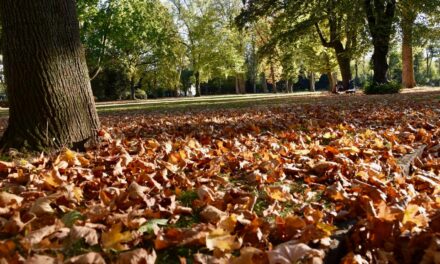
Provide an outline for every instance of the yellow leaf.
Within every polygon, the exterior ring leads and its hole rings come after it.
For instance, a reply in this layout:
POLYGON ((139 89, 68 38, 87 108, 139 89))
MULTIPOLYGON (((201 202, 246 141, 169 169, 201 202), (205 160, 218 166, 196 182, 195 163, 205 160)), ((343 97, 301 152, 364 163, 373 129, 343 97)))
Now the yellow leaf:
POLYGON ((56 188, 59 187, 61 184, 62 186, 63 181, 58 177, 57 173, 59 173, 55 170, 52 170, 51 173, 49 173, 43 176, 45 184, 50 185, 48 186, 56 188))
POLYGON ((413 223, 414 224, 418 227, 424 227, 428 226, 429 222, 429 221, 428 217, 424 214, 420 212, 420 208, 419 206, 414 204, 409 204, 411 205, 408 205, 404 213, 404 218, 403 216, 402 224, 405 225, 409 223, 413 223))
POLYGON ((241 241, 237 240, 236 236, 234 235, 230 235, 229 233, 222 229, 217 229, 213 231, 206 237, 206 247, 211 250, 215 250, 213 249, 219 250, 223 252, 229 252, 233 250, 238 249, 241 247, 241 241))
POLYGON ((324 139, 331 139, 332 138, 332 134, 330 132, 326 132, 323 136, 324 139))
POLYGON ((74 187, 73 190, 74 197, 76 198, 78 202, 81 202, 83 199, 83 193, 82 189, 78 187, 74 187))
POLYGON ((339 151, 342 152, 349 152, 351 154, 356 154, 360 152, 359 148, 358 148, 355 146, 350 146, 352 147, 348 147, 340 148, 339 151))
POLYGON ((122 229, 122 225, 123 224, 120 223, 113 225, 108 232, 103 232, 101 239, 103 248, 108 249, 122 250, 126 250, 128 248, 120 243, 128 242, 132 240, 132 236, 130 232, 128 231, 120 233, 122 229))
POLYGON ((319 221, 316 225, 320 230, 324 231, 327 236, 328 236, 332 235, 333 231, 335 231, 337 228, 335 226, 327 224, 320 222, 319 221))
POLYGON ((292 196, 289 192, 288 188, 284 188, 281 186, 278 186, 274 187, 267 187, 265 190, 268 196, 272 199, 276 201, 285 202, 289 200, 292 200, 292 196))

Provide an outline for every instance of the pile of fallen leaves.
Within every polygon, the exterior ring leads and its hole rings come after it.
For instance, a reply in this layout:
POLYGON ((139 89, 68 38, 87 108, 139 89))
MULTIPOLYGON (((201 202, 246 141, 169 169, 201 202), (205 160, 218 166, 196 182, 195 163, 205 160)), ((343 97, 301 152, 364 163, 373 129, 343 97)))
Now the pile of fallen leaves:
POLYGON ((0 163, 0 263, 196 263, 404 263, 440 263, 440 120, 440 105, 438 100, 413 100, 397 96, 381 97, 347 97, 347 103, 317 102, 313 104, 289 105, 218 111, 189 111, 182 113, 145 115, 139 114, 104 116, 99 146, 82 154, 66 149, 56 155, 25 159, 16 157, 13 161, 0 163))

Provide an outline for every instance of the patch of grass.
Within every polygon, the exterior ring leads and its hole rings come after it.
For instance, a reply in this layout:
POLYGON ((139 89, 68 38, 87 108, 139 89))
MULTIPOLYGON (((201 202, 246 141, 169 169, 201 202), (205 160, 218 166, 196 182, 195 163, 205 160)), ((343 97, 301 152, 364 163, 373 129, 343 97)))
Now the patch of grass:
POLYGON ((193 214, 189 215, 185 215, 181 216, 179 220, 174 224, 174 227, 181 228, 188 228, 193 226, 201 222, 201 220, 198 212, 193 212, 193 214))
POLYGON ((9 162, 13 160, 11 156, 3 154, 0 155, 0 159, 1 161, 5 161, 9 162))
POLYGON ((62 254, 67 258, 71 257, 76 256, 90 252, 102 252, 102 250, 99 245, 92 246, 92 247, 87 244, 84 239, 79 239, 81 240, 74 241, 63 247, 62 254))
POLYGON ((191 207, 194 200, 198 199, 198 195, 196 191, 192 190, 188 190, 181 193, 177 198, 178 202, 179 200, 183 206, 187 207, 191 207))

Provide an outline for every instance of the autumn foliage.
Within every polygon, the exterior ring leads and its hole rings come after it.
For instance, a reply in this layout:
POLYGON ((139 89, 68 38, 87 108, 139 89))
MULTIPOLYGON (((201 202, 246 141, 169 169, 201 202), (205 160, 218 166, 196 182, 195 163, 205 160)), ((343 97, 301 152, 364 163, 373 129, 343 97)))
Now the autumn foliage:
POLYGON ((336 261, 344 263, 438 263, 440 256, 440 181, 439 177, 440 167, 440 103, 431 94, 417 101, 406 94, 382 97, 344 96, 314 102, 218 111, 200 110, 169 114, 159 113, 147 115, 139 113, 104 115, 99 147, 80 154, 66 148, 56 155, 44 155, 31 159, 15 157, 11 162, 0 162, 1 181, 0 206, 0 259, 6 263, 161 263, 315 263, 336 261), (419 149, 420 155, 412 156, 419 149))

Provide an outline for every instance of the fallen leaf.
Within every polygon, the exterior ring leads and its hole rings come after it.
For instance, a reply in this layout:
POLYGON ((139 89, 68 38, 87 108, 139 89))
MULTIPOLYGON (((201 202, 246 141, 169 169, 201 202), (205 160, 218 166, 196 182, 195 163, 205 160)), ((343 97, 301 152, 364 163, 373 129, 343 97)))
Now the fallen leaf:
POLYGON ((104 249, 124 250, 128 247, 121 244, 132 240, 132 236, 130 232, 129 231, 121 232, 122 230, 122 223, 118 223, 112 226, 108 232, 103 232, 101 238, 102 245, 104 249))

